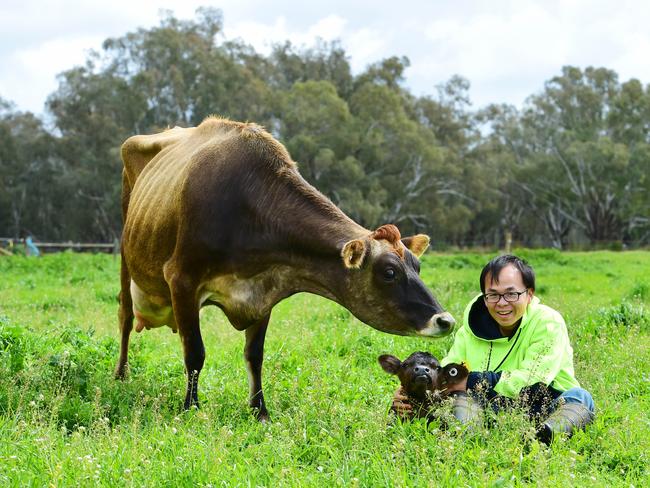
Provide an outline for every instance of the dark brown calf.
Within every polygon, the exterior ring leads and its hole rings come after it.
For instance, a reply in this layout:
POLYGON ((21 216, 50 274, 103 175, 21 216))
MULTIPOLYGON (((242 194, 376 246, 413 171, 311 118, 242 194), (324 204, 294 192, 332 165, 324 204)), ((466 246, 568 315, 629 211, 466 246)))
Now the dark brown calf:
POLYGON ((400 381, 402 389, 413 409, 413 415, 418 418, 429 417, 432 407, 447 396, 450 387, 461 382, 468 374, 467 368, 462 364, 451 363, 443 367, 435 357, 426 352, 415 352, 402 362, 396 357, 392 355, 380 355, 378 360, 383 369, 390 374, 397 375, 400 381))
POLYGON ((199 308, 210 305, 220 307, 236 330, 245 331, 244 356, 249 375, 250 405, 262 421, 269 416, 263 399, 261 376, 265 335, 274 304, 296 293, 306 291, 331 299, 351 311, 357 318, 379 330, 393 334, 441 337, 451 332, 454 323, 419 277, 419 258, 430 244, 428 236, 420 234, 402 239, 398 228, 389 224, 372 231, 357 224, 301 177, 296 164, 282 145, 258 125, 209 117, 196 128, 174 128, 158 134, 133 136, 122 145, 123 173, 123 219, 120 316, 121 348, 115 376, 123 377, 127 370, 129 337, 134 326, 137 332, 167 325, 180 336, 188 379, 185 408, 198 404, 198 379, 205 357, 199 317, 199 308))

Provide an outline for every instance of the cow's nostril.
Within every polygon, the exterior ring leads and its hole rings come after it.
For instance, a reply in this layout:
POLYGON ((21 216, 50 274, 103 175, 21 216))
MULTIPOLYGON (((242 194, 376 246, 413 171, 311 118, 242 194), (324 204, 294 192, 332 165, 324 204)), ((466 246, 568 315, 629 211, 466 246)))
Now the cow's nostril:
POLYGON ((455 325, 455 321, 451 315, 449 314, 445 314, 436 318, 436 324, 442 329, 448 329, 454 326, 455 325))

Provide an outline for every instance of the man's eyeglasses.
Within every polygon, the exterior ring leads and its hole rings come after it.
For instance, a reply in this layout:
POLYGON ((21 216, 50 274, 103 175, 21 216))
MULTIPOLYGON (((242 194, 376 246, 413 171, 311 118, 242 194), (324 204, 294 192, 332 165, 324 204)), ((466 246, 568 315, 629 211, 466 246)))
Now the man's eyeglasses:
POLYGON ((520 296, 528 291, 526 288, 524 291, 518 292, 513 291, 507 292, 503 294, 495 293, 487 293, 483 295, 486 302, 491 303, 498 303, 502 296, 506 302, 516 302, 520 296))

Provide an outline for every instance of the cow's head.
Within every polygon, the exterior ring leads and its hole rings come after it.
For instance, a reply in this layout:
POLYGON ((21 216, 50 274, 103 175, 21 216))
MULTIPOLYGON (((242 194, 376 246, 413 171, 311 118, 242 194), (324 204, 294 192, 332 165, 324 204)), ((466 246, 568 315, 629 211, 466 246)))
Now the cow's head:
POLYGON ((402 239, 396 226, 388 224, 380 227, 365 238, 355 239, 345 243, 340 254, 348 271, 341 301, 359 319, 377 329, 385 332, 402 335, 418 335, 428 337, 437 337, 449 334, 453 328, 455 321, 449 313, 445 312, 419 277, 420 266, 418 257, 422 255, 429 245, 429 237, 421 234, 402 239))

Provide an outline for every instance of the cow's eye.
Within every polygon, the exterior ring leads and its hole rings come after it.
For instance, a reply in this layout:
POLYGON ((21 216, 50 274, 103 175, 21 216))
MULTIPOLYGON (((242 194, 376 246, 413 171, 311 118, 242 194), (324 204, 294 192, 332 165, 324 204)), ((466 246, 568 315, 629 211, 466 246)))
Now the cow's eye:
POLYGON ((394 269, 392 268, 386 268, 384 271, 384 277, 387 281, 391 281, 395 279, 396 274, 394 269))

